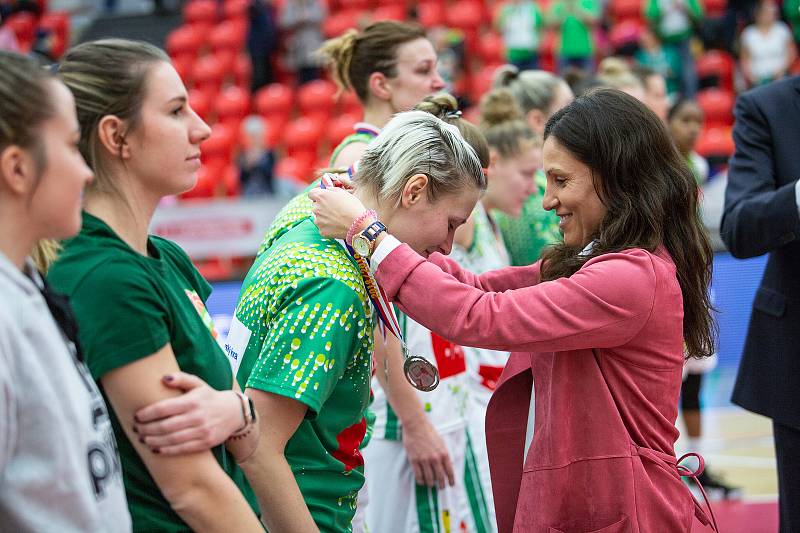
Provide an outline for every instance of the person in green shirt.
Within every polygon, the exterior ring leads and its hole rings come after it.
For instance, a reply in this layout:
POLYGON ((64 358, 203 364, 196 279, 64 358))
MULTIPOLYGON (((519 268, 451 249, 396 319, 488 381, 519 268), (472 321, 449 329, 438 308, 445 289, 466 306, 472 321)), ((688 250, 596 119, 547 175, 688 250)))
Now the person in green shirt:
POLYGON ((559 72, 563 73, 570 66, 589 72, 593 71, 593 56, 596 50, 594 32, 601 15, 601 6, 598 0, 558 0, 551 5, 549 16, 549 24, 557 28, 560 33, 558 50, 559 64, 559 72))
POLYGON ((508 62, 521 70, 530 70, 538 68, 538 53, 541 41, 541 34, 544 24, 543 18, 540 10, 536 3, 530 0, 514 0, 502 6, 496 16, 495 25, 502 36, 508 62))
MULTIPOLYGON (((225 348, 240 384, 255 403, 259 414, 270 418, 270 431, 263 435, 253 461, 258 462, 257 474, 273 487, 263 506, 264 516, 269 530, 319 530, 325 532, 351 531, 358 493, 364 482, 363 461, 359 449, 366 432, 365 412, 369 397, 375 315, 357 262, 340 242, 322 238, 312 220, 306 218, 284 233, 257 257, 243 284, 225 348)), ((402 112, 392 119, 363 155, 354 178, 355 194, 378 213, 407 243, 422 254, 451 251, 454 230, 468 218, 486 184, 480 161, 456 128, 423 111, 402 112)))
POLYGON ((691 48, 691 42, 694 36, 694 27, 702 21, 703 10, 699 0, 647 0, 644 9, 644 14, 653 30, 660 39, 665 47, 674 51, 680 59, 682 77, 681 82, 681 94, 689 98, 693 97, 697 90, 698 83, 694 58, 691 48))
POLYGON ((120 455, 123 478, 134 531, 262 532, 257 499, 240 466, 255 452, 260 432, 245 398, 233 391, 234 379, 204 303, 212 290, 177 244, 147 234, 152 214, 162 197, 191 189, 196 180, 201 142, 210 136, 210 128, 189 108, 187 91, 164 52, 146 43, 113 39, 80 44, 68 52, 60 66, 59 75, 74 95, 81 134, 78 148, 96 175, 85 193, 82 232, 64 243, 61 255, 51 266, 47 277, 54 288, 70 297, 76 315, 86 363, 110 408, 110 418, 120 455), (180 395, 181 389, 189 391, 170 406, 184 408, 167 412, 152 403, 180 395), (152 424, 153 409, 161 415, 152 424))
MULTIPOLYGON (((544 210, 542 202, 547 180, 540 169, 535 176, 536 189, 524 204, 520 216, 514 217, 496 209, 491 213, 501 233, 513 266, 525 266, 536 262, 545 246, 559 242, 561 237, 558 227, 559 220, 554 212, 544 210)), ((573 100, 574 96, 570 88, 561 78, 544 71, 519 71, 513 67, 506 67, 497 72, 494 86, 498 88, 506 88, 511 92, 524 114, 525 120, 532 131, 539 136, 543 134, 545 125, 550 116, 573 100)))

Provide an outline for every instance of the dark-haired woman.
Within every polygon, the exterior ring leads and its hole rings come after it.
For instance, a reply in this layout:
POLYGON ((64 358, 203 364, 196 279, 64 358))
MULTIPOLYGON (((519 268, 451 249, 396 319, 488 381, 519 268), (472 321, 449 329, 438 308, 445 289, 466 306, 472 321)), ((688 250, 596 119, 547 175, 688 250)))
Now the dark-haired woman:
MULTIPOLYGON (((427 261, 383 234, 371 258, 379 283, 400 308, 435 332, 460 344, 513 351, 488 410, 486 429, 499 532, 598 531, 690 531, 695 517, 710 522, 683 483, 674 453, 675 425, 686 341, 688 356, 702 358, 713 353, 712 322, 707 290, 711 272, 712 253, 697 212, 697 185, 660 120, 633 97, 606 88, 581 97, 554 115, 546 124, 543 157, 548 182, 543 206, 558 213, 564 243, 547 249, 541 261, 529 267, 504 269, 474 276, 438 254, 427 261), (531 444, 525 441, 531 387, 536 380, 535 430, 531 444)), ((365 209, 343 191, 314 191, 316 222, 327 236, 341 236, 365 209)))

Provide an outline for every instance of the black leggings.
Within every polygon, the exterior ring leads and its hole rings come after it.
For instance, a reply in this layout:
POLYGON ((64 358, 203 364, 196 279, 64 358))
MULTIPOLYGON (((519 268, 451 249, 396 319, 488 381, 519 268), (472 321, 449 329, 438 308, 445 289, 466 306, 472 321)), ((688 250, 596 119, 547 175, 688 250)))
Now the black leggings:
POLYGON ((700 399, 700 391, 702 382, 703 374, 698 374, 688 373, 686 379, 682 382, 681 391, 681 410, 701 410, 700 399))

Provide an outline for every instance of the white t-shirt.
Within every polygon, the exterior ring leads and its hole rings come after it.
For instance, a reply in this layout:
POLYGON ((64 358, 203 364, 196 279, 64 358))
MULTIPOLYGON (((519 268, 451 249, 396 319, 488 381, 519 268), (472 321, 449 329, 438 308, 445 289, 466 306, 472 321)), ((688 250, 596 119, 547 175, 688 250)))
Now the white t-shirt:
POLYGON ((74 348, 55 322, 37 285, 42 282, 30 265, 26 276, 0 252, 0 533, 55 531, 60 533, 97 532, 131 532, 131 521, 126 500, 116 443, 105 403, 85 365, 74 356, 74 348))
POLYGON ((754 25, 748 26, 743 32, 741 38, 742 45, 747 51, 751 58, 751 69, 753 77, 757 80, 772 80, 787 67, 789 48, 792 44, 792 33, 784 22, 776 21, 767 33, 763 33, 754 25))

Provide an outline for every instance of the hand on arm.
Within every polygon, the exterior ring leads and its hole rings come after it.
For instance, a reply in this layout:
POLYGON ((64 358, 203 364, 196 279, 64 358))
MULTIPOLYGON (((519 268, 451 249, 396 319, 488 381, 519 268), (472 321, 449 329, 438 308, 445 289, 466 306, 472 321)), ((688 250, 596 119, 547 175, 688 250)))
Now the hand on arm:
POLYGON ((162 493, 176 513, 194 530, 200 532, 217 532, 238 531, 259 532, 263 531, 258 519, 238 488, 220 466, 209 450, 188 454, 172 456, 161 454, 159 450, 152 450, 140 440, 134 429, 134 414, 142 408, 163 399, 178 397, 182 392, 164 387, 162 376, 178 374, 179 370, 170 344, 155 353, 107 373, 100 379, 113 408, 126 434, 143 461, 162 493))
POLYGON ((284 453, 286 445, 304 419, 307 409, 306 405, 290 398, 256 389, 248 388, 245 393, 253 399, 259 418, 269 417, 270 424, 264 427, 256 450, 241 466, 258 497, 264 522, 270 533, 302 533, 318 531, 304 500, 284 453))
MULTIPOLYGON (((163 455, 172 455, 197 452, 207 450, 224 442, 234 433, 247 425, 243 415, 241 398, 233 390, 217 391, 195 376, 181 372, 163 376, 163 385, 171 389, 184 392, 179 396, 162 400, 138 410, 135 416, 135 431, 150 449, 158 449, 163 455)), ((237 460, 241 460, 252 451, 239 447, 235 451, 231 450, 237 460)), ((247 438, 254 448, 257 439, 257 430, 254 439, 247 438)))
POLYGON ((399 341, 391 334, 387 335, 385 345, 380 332, 376 330, 375 335, 376 342, 374 352, 377 377, 386 394, 387 400, 397 415, 402 425, 402 441, 415 475, 416 482, 421 485, 444 488, 446 484, 452 486, 456 483, 451 459, 443 441, 438 433, 428 420, 415 391, 405 378, 403 367, 403 359, 399 341), (388 364, 388 376, 384 370, 388 364))

